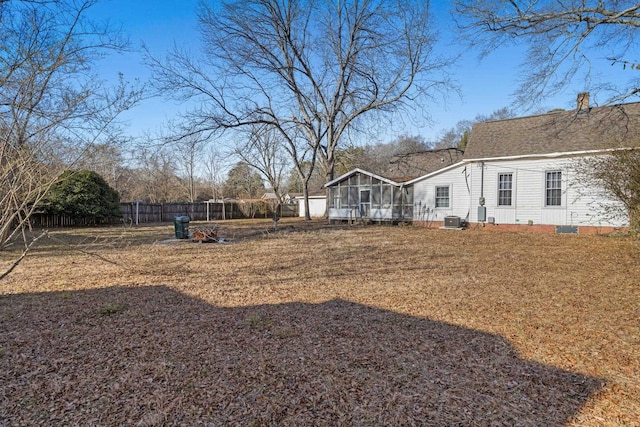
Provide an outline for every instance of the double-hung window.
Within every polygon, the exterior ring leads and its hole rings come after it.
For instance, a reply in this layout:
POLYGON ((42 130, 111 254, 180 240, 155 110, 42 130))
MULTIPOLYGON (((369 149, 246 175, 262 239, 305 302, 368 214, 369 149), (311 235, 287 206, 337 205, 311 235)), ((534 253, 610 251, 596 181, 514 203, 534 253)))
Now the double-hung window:
POLYGON ((498 176, 498 206, 512 206, 513 194, 513 173, 500 173, 498 176))
POLYGON ((562 206, 562 171, 550 171, 546 172, 545 185, 545 206, 562 206))
POLYGON ((435 208, 448 208, 450 205, 450 186, 435 186, 435 208))

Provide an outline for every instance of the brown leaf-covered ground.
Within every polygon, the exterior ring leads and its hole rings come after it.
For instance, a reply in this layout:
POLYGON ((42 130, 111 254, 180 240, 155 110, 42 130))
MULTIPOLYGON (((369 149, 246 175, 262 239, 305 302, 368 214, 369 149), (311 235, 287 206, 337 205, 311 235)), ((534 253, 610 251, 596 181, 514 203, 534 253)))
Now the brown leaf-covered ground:
MULTIPOLYGON (((640 413, 640 246, 637 240, 612 236, 550 235, 473 229, 461 232, 409 227, 330 227, 323 223, 283 219, 276 233, 268 221, 218 223, 218 230, 230 243, 196 243, 172 240, 173 226, 68 229, 51 232, 0 285, 0 425, 129 426, 191 425, 263 425, 604 426, 637 425, 640 413)), ((18 252, 0 253, 0 268, 9 265, 18 252)))

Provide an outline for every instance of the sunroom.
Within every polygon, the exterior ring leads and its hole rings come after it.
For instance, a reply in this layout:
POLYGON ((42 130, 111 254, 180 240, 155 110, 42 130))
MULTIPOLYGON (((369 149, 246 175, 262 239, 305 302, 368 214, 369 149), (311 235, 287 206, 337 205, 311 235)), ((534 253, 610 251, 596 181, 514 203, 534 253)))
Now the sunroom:
POLYGON ((352 222, 358 221, 363 222, 389 222, 393 223, 406 222, 411 222, 413 217, 413 186, 405 186, 401 183, 371 173, 360 169, 355 169, 324 185, 328 190, 328 217, 331 222, 345 221, 352 222))

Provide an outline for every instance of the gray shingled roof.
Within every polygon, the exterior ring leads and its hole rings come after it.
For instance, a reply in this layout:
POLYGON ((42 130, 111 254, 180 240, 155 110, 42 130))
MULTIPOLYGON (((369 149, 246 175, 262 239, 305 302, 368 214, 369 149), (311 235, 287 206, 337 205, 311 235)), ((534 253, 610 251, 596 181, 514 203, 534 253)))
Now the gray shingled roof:
POLYGON ((421 176, 425 175, 455 163, 461 161, 465 151, 455 148, 445 148, 413 153, 394 155, 391 160, 388 167, 382 175, 390 178, 398 182, 403 182, 421 176))
POLYGON ((615 106, 595 107, 580 111, 564 111, 526 117, 484 122, 474 125, 464 155, 465 160, 502 157, 564 153, 624 147, 640 147, 640 103, 630 103, 615 106))

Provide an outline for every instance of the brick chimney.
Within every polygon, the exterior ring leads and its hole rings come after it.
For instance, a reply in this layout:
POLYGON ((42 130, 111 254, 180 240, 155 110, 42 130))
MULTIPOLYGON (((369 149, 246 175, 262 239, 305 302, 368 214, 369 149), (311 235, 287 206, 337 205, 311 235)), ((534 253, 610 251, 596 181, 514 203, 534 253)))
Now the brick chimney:
POLYGON ((577 95, 577 109, 579 112, 582 111, 588 111, 589 109, 589 92, 582 92, 577 95))

